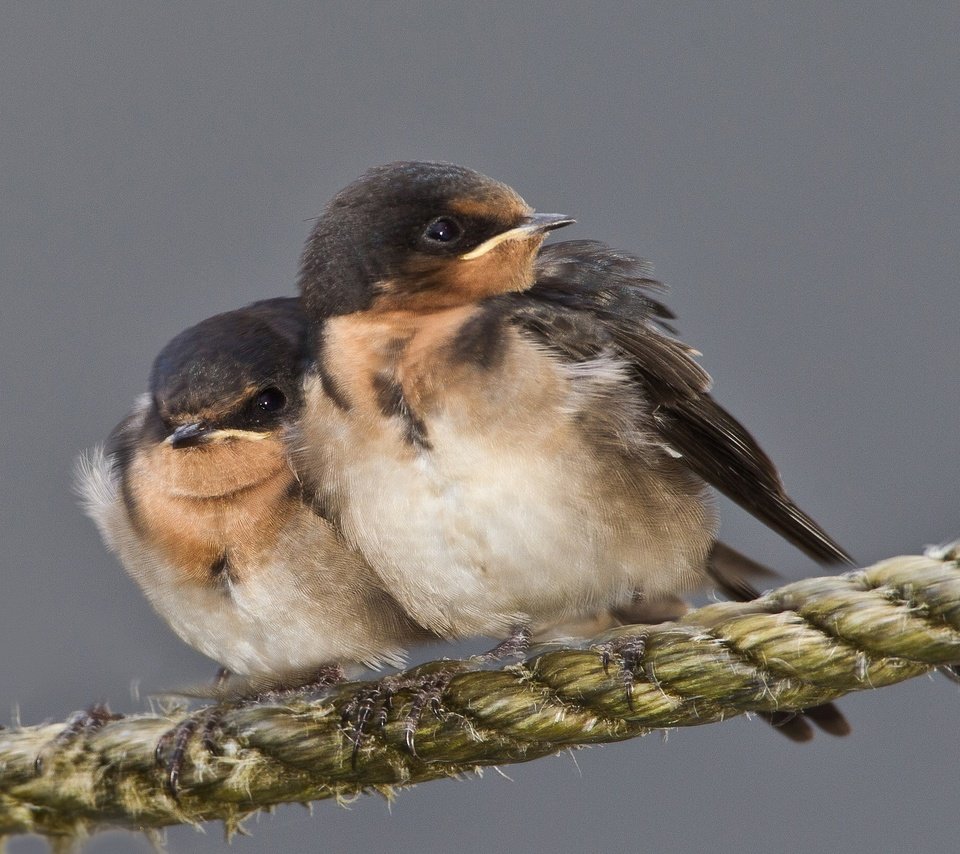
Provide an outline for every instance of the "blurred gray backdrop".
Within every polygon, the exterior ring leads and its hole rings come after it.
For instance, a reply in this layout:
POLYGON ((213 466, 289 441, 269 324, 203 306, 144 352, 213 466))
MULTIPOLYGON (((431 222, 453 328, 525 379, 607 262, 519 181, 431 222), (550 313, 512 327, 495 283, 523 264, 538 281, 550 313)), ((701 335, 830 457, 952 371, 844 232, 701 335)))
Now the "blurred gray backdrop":
MULTIPOLYGON (((685 339, 702 350, 720 399, 749 425, 781 466, 789 489, 864 563, 958 534, 960 237, 960 7, 955 3, 596 3, 375 4, 349 3, 4 3, 0 36, 0 280, 4 289, 0 323, 0 544, 0 718, 55 719, 100 697, 129 712, 133 680, 145 690, 209 678, 214 666, 175 639, 103 548, 70 494, 72 458, 102 439, 143 389, 152 357, 170 336, 204 317, 270 295, 292 293, 300 244, 327 197, 369 165, 400 158, 444 159, 464 163, 513 184, 537 208, 573 213, 580 223, 562 236, 601 238, 654 260, 685 339)), ((759 722, 745 719, 547 759, 465 781, 432 783, 401 794, 391 808, 378 796, 362 797, 347 810, 329 802, 254 819, 233 851, 327 851, 834 851, 953 850, 958 834, 959 689, 936 677, 843 700, 855 733, 794 746, 759 722)), ((794 578, 818 570, 746 516, 727 510, 723 536, 794 578)), ((221 829, 171 829, 167 843, 174 852, 221 851, 221 829)), ((143 838, 117 832, 93 840, 89 852, 147 851, 143 838)), ((16 840, 12 853, 43 851, 39 840, 16 840)))

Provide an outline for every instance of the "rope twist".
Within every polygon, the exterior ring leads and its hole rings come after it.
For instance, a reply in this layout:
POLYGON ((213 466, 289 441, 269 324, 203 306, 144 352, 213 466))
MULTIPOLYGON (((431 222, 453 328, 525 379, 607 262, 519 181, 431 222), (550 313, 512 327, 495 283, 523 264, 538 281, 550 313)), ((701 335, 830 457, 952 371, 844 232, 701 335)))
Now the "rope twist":
MULTIPOLYGON (((298 697, 228 707, 205 743, 197 737, 188 744, 178 798, 167 792, 155 753, 163 735, 185 720, 185 714, 141 714, 108 721, 64 739, 62 722, 0 731, 0 834, 35 832, 65 841, 107 826, 147 829, 219 818, 231 832, 247 814, 279 803, 350 797, 370 789, 388 795, 397 787, 468 772, 484 766, 527 761, 574 746, 620 741, 660 728, 701 725, 744 713, 804 709, 834 700, 848 692, 889 685, 960 661, 960 567, 955 561, 901 556, 846 575, 810 579, 787 585, 749 603, 716 603, 692 611, 674 624, 620 628, 578 646, 541 645, 525 662, 494 670, 473 660, 429 662, 387 682, 399 686, 358 749, 342 718, 352 699, 379 683, 341 683, 315 699, 298 697), (428 704, 415 730, 415 754, 407 744, 407 724, 415 693, 403 684, 428 676, 444 676, 436 704, 428 704)), ((189 713, 199 727, 210 709, 189 713)))

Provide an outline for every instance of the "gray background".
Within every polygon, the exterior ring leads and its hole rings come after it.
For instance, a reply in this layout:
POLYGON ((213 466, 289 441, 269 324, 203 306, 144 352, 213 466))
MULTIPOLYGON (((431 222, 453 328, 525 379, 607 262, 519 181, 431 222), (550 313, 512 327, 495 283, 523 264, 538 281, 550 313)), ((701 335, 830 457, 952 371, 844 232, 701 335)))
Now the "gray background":
MULTIPOLYGON (((702 350, 721 399, 751 427, 781 466, 789 489, 864 563, 960 534, 957 498, 958 419, 960 7, 955 4, 587 4, 372 4, 368 3, 4 3, 0 34, 1 223, 0 540, 0 709, 29 723, 57 717, 103 696, 129 712, 132 679, 151 689, 208 677, 214 667, 171 635, 102 547, 70 495, 72 456, 103 438, 144 386, 150 360, 169 337, 200 318, 265 296, 292 292, 300 244, 328 196, 369 165, 400 158, 446 159, 467 164, 513 184, 537 208, 574 213, 580 222, 563 236, 598 237, 650 257, 668 284, 683 336, 702 350)), ((951 850, 957 841, 959 690, 939 677, 845 699, 854 735, 797 746, 747 719, 548 759, 467 781, 433 783, 402 794, 391 809, 376 795, 340 807, 284 808, 249 825, 254 838, 235 840, 234 850, 606 851, 951 850)), ((726 513, 724 536, 795 578, 817 569, 740 512, 726 513)), ((206 835, 182 827, 168 833, 171 851, 220 851, 221 830, 211 825, 206 835)), ((115 833, 94 840, 89 851, 147 850, 139 837, 115 833)), ((18 840, 12 852, 41 851, 37 840, 18 840)))

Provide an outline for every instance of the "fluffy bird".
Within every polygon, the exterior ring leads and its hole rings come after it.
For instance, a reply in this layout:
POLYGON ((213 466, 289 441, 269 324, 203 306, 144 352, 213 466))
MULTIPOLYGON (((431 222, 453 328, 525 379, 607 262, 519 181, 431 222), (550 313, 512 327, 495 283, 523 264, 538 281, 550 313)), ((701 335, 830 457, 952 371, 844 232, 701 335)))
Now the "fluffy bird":
POLYGON ((351 549, 305 497, 288 460, 283 439, 285 428, 302 407, 302 374, 307 351, 307 326, 297 300, 279 297, 210 318, 180 333, 162 349, 151 370, 149 390, 112 434, 106 446, 80 458, 79 485, 86 508, 107 543, 159 613, 185 642, 238 675, 271 685, 327 679, 342 665, 399 664, 408 645, 434 637, 408 617, 356 550, 351 549))
POLYGON ((336 195, 314 227, 302 256, 300 289, 312 332, 314 365, 306 380, 304 408, 291 444, 297 468, 322 511, 367 558, 385 585, 417 622, 446 637, 502 634, 621 606, 638 594, 653 602, 702 585, 718 563, 712 486, 723 492, 821 563, 848 561, 846 553, 786 495, 774 465, 745 429, 710 396, 710 379, 667 324, 672 315, 651 293, 658 287, 644 261, 592 241, 562 243, 540 250, 546 233, 573 221, 564 215, 535 213, 511 188, 464 167, 411 161, 374 168, 336 195))
MULTIPOLYGON (((512 188, 469 169, 444 163, 404 162, 373 168, 336 195, 313 227, 302 256, 299 285, 311 332, 313 364, 306 378, 304 409, 290 435, 293 461, 320 511, 365 557, 410 617, 443 637, 511 636, 591 614, 622 611, 638 599, 672 609, 686 590, 717 583, 737 599, 756 595, 747 579, 759 565, 716 541, 718 522, 710 487, 725 494, 811 557, 824 564, 850 562, 847 553, 786 494, 775 466, 744 427, 710 396, 710 378, 670 327, 671 314, 655 295, 659 287, 643 260, 595 241, 574 241, 541 248, 546 233, 574 222, 565 215, 536 213, 512 188)), ((810 714, 823 727, 840 735, 847 725, 831 705, 810 714)))

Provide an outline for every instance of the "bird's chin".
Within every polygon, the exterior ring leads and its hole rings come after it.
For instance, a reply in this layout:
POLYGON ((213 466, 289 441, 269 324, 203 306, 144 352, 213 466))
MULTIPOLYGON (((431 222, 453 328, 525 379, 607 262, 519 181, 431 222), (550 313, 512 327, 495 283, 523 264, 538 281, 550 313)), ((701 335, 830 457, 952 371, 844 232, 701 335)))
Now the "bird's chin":
POLYGON ((432 258, 412 264, 393 280, 386 280, 380 284, 380 293, 374 302, 373 311, 430 311, 452 309, 473 304, 483 299, 506 293, 524 291, 533 285, 535 278, 535 260, 543 239, 542 233, 509 240, 498 244, 480 256, 467 259, 458 257, 438 261, 432 258))
POLYGON ((457 289, 473 300, 504 293, 522 291, 532 286, 535 278, 534 261, 545 237, 541 234, 534 234, 523 238, 517 238, 502 242, 483 255, 471 260, 459 259, 451 278, 457 289))
POLYGON ((157 448, 143 460, 145 470, 143 474, 153 480, 161 490, 173 498, 201 500, 224 498, 258 488, 279 478, 291 478, 291 474, 282 443, 278 440, 248 442, 229 437, 184 449, 176 449, 167 445, 157 448))

